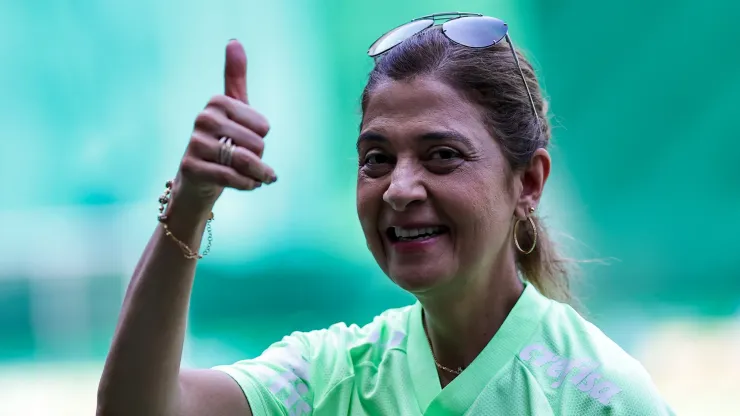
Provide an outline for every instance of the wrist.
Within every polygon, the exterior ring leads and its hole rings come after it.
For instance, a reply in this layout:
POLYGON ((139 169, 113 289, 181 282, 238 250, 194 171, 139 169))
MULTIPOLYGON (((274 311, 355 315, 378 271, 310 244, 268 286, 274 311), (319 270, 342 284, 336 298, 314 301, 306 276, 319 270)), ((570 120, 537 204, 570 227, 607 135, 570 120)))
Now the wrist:
POLYGON ((197 252, 205 228, 212 216, 211 210, 213 204, 202 198, 198 198, 180 188, 176 181, 167 181, 165 192, 160 197, 160 213, 159 220, 162 225, 164 233, 177 241, 189 255, 197 252))
POLYGON ((183 196, 177 197, 173 194, 168 203, 166 213, 160 220, 162 231, 172 242, 180 246, 181 250, 186 259, 199 259, 207 255, 210 250, 211 242, 212 238, 211 234, 210 221, 213 217, 210 209, 199 200, 187 198, 183 196), (206 229, 208 230, 208 243, 203 253, 199 254, 203 234, 206 229))
POLYGON ((172 191, 169 204, 168 203, 167 217, 188 218, 200 222, 204 222, 211 218, 211 215, 215 202, 201 196, 192 194, 183 189, 181 180, 175 180, 172 187, 172 191))
POLYGON ((167 212, 167 223, 178 222, 176 223, 186 222, 194 224, 200 224, 204 223, 211 218, 213 204, 204 204, 202 201, 181 196, 172 196, 167 212))

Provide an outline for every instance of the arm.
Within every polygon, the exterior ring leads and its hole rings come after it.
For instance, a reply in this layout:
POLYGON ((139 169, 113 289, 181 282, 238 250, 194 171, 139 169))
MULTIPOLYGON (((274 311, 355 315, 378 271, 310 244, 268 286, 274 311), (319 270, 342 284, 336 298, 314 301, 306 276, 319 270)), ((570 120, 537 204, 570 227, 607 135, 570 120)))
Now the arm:
MULTIPOLYGON (((149 415, 203 415, 218 407, 220 415, 251 415, 246 401, 237 384, 229 376, 212 370, 179 372, 186 325, 187 312, 194 276, 196 261, 186 259, 178 246, 165 235, 159 226, 151 238, 129 285, 110 352, 107 358, 98 393, 98 415, 149 415)), ((195 206, 173 198, 172 209, 168 222, 171 232, 195 250, 199 245, 207 216, 197 212, 176 211, 178 207, 195 206)))
MULTIPOLYGON (((194 277, 196 260, 186 258, 180 247, 165 234, 162 227, 158 227, 152 236, 134 272, 125 297, 117 326, 98 389, 98 415, 226 415, 251 415, 248 403, 238 385, 227 375, 213 370, 179 371, 188 308, 194 277)), ((247 104, 246 87, 246 56, 237 41, 227 45, 226 70, 226 96, 215 96, 196 119, 195 128, 175 181, 166 220, 172 234, 194 251, 198 251, 206 222, 213 206, 225 187, 250 190, 275 180, 274 172, 260 160, 263 148, 262 140, 268 129, 267 121, 247 104), (223 136, 231 137, 236 146, 230 166, 218 164, 221 145, 217 139, 223 136)))

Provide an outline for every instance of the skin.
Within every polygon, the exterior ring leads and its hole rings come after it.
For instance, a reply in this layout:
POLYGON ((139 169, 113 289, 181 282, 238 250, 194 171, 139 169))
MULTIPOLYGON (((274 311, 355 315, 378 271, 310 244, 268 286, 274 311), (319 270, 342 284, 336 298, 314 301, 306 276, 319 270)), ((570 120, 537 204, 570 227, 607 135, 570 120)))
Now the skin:
MULTIPOLYGON (((550 158, 545 149, 538 149, 529 166, 520 171, 512 172, 499 144, 487 131, 481 117, 481 109, 447 84, 431 77, 420 77, 407 81, 386 81, 375 88, 369 99, 358 141, 359 169, 357 187, 357 211, 369 248, 382 270, 399 286, 415 295, 422 304, 428 338, 437 361, 450 368, 467 367, 495 334, 523 291, 523 285, 517 276, 512 232, 514 220, 526 218, 529 207, 536 207, 550 170, 550 158), (408 224, 443 225, 450 230, 422 249, 411 252, 398 249, 385 232, 389 226, 408 224)), ((445 386, 455 375, 440 370, 440 382, 445 386)))

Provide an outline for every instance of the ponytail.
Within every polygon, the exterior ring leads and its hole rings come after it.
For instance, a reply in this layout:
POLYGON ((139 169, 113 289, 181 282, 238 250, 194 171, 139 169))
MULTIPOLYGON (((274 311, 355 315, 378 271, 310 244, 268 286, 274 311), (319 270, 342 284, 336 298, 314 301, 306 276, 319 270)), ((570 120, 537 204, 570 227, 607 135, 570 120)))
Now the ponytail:
MULTIPOLYGON (((536 244, 532 252, 525 254, 516 248, 516 264, 524 279, 534 285, 540 293, 551 299, 566 303, 572 303, 574 299, 571 291, 569 270, 573 263, 568 259, 562 257, 558 251, 557 246, 550 238, 542 220, 537 217, 531 216, 537 229, 536 234, 536 244)), ((527 250, 534 244, 534 231, 530 223, 526 221, 521 223, 517 230, 517 239, 522 249, 527 250)))

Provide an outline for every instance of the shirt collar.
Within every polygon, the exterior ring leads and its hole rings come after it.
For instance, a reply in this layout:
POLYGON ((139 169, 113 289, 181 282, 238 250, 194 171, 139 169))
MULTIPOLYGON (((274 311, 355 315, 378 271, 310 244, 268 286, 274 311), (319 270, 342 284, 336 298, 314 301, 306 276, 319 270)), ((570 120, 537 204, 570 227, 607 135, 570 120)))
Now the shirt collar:
POLYGON ((540 294, 531 284, 525 283, 524 291, 498 331, 472 363, 446 387, 442 389, 429 343, 422 322, 422 305, 417 301, 412 307, 409 322, 407 359, 412 381, 420 411, 424 414, 438 414, 437 411, 444 409, 455 414, 462 414, 469 408, 484 388, 494 377, 521 349, 532 336, 540 323, 551 301, 540 294))

